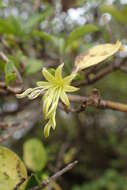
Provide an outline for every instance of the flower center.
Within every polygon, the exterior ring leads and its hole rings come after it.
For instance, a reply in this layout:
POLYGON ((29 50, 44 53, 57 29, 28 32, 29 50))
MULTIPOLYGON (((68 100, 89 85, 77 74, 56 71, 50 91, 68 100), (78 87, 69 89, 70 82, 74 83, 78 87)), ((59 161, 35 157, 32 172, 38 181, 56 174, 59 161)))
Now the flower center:
POLYGON ((59 89, 64 87, 64 85, 63 81, 56 81, 55 84, 56 87, 59 88, 59 89))

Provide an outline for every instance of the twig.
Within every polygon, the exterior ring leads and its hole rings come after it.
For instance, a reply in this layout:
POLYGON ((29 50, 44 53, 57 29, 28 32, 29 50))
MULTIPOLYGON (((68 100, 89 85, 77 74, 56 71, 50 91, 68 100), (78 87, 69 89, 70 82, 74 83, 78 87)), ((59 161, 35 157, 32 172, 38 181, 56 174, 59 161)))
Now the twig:
POLYGON ((19 88, 19 85, 18 87, 14 87, 8 86, 7 89, 8 91, 14 94, 17 94, 22 92, 24 88, 23 84, 22 86, 21 84, 19 88))
POLYGON ((45 187, 49 185, 51 183, 56 180, 65 173, 72 169, 78 162, 77 160, 69 164, 65 167, 53 175, 48 179, 43 181, 40 185, 32 188, 29 190, 40 190, 45 187))
POLYGON ((126 58, 121 61, 123 62, 118 62, 120 61, 113 63, 115 64, 110 64, 107 66, 106 66, 96 73, 94 77, 91 78, 90 76, 92 73, 93 72, 89 72, 85 80, 86 81, 84 81, 77 85, 78 86, 84 86, 92 84, 101 79, 107 75, 114 71, 120 70, 124 71, 122 70, 126 71, 123 69, 123 65, 127 62, 127 59, 126 58))
MULTIPOLYGON (((127 104, 123 103, 116 102, 108 100, 106 100, 102 99, 98 93, 96 92, 99 92, 95 89, 94 89, 91 95, 87 97, 76 95, 69 95, 69 100, 73 102, 78 102, 76 103, 80 102, 82 105, 82 109, 84 106, 84 111, 86 107, 90 106, 102 109, 110 109, 123 112, 127 112, 127 104)), ((71 112, 71 109, 68 110, 71 112)), ((76 110, 75 110, 76 113, 78 111, 76 110)), ((74 112, 74 110, 72 111, 74 112)), ((83 109, 82 110, 83 112, 83 109)))
POLYGON ((127 73, 127 66, 121 66, 120 69, 122 71, 126 73, 127 73))
POLYGON ((17 94, 22 92, 24 88, 23 84, 19 84, 21 85, 16 87, 16 86, 11 87, 13 86, 9 86, 7 87, 5 83, 6 82, 0 82, 0 94, 9 94, 7 93, 17 94))
POLYGON ((98 107, 103 109, 107 109, 105 108, 115 110, 123 112, 127 112, 127 104, 124 104, 120 103, 107 100, 108 101, 102 100, 101 99, 100 104, 98 107))

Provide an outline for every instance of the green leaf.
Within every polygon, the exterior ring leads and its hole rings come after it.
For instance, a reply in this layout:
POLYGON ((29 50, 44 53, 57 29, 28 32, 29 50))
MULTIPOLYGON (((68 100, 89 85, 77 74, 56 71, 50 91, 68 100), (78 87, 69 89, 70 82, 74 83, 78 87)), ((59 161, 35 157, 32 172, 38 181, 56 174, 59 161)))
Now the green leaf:
POLYGON ((78 27, 71 32, 67 38, 66 43, 65 47, 66 46, 67 46, 73 42, 73 41, 77 40, 87 34, 92 32, 96 32, 98 30, 97 26, 96 26, 92 24, 86 24, 86 25, 78 27))
POLYGON ((28 140, 24 143, 23 148, 23 158, 27 167, 31 170, 36 172, 42 170, 45 166, 47 161, 47 157, 45 149, 42 143, 39 139, 33 138, 28 140))
POLYGON ((28 177, 22 185, 21 183, 21 186, 17 189, 20 190, 29 190, 34 187, 40 184, 39 183, 39 182, 36 176, 36 174, 32 174, 29 178, 28 177))
POLYGON ((28 75, 34 74, 35 73, 41 70, 42 66, 42 62, 43 63, 41 60, 32 58, 25 58, 24 61, 25 59, 26 67, 25 74, 28 75))
POLYGON ((116 20, 117 21, 120 23, 125 24, 127 23, 127 21, 126 16, 127 16, 124 12, 124 10, 119 11, 121 10, 117 10, 119 9, 115 6, 113 5, 107 6, 109 5, 103 5, 103 7, 102 5, 100 9, 102 13, 108 13, 112 15, 116 20))
POLYGON ((52 11, 51 7, 48 7, 47 10, 43 11, 45 12, 39 13, 37 15, 37 12, 34 16, 33 14, 24 25, 24 30, 27 32, 32 31, 30 30, 34 30, 32 29, 38 26, 36 25, 38 25, 48 17, 52 12, 52 11))
POLYGON ((16 80, 16 75, 12 73, 8 74, 7 74, 5 78, 6 86, 8 86, 11 82, 16 80))
POLYGON ((53 36, 43 31, 40 31, 36 30, 34 31, 33 31, 32 35, 35 36, 39 37, 46 42, 50 42, 48 41, 55 43, 54 38, 53 36))
POLYGON ((27 178, 27 172, 25 167, 23 163, 16 154, 7 148, 2 146, 0 146, 0 189, 3 190, 11 190, 15 188, 22 180, 27 178))
POLYGON ((64 38, 60 37, 56 37, 55 39, 54 37, 54 41, 55 43, 54 44, 56 48, 60 55, 62 55, 64 52, 66 43, 65 45, 65 41, 66 42, 64 38))
POLYGON ((5 80, 7 87, 11 82, 16 80, 16 74, 14 72, 14 64, 12 62, 8 62, 5 66, 5 80))
POLYGON ((1 25, 0 30, 0 34, 6 35, 10 34, 18 37, 22 37, 24 34, 23 29, 22 31, 21 20, 18 18, 12 17, 8 17, 10 18, 0 19, 0 27, 1 25))
POLYGON ((13 31, 14 29, 12 25, 10 25, 12 24, 8 22, 8 19, 0 19, 0 27, 1 25, 0 30, 0 34, 11 34, 15 32, 13 31))
POLYGON ((13 34, 18 37, 21 37, 25 34, 22 28, 22 25, 20 17, 10 17, 8 21, 12 26, 13 28, 13 34))
MULTIPOLYGON (((32 174, 27 183, 25 187, 25 190, 29 190, 34 187, 38 185, 39 185, 38 181, 35 175, 32 174)), ((20 189, 19 188, 19 190, 20 190, 20 189)), ((22 189, 21 188, 21 190, 22 190, 22 189)))
POLYGON ((25 31, 30 30, 34 27, 39 23, 40 23, 43 17, 43 14, 42 16, 39 12, 38 14, 31 16, 26 23, 25 22, 24 29, 27 30, 25 31))
POLYGON ((30 178, 26 179, 19 187, 18 190, 26 190, 28 185, 29 179, 30 178))

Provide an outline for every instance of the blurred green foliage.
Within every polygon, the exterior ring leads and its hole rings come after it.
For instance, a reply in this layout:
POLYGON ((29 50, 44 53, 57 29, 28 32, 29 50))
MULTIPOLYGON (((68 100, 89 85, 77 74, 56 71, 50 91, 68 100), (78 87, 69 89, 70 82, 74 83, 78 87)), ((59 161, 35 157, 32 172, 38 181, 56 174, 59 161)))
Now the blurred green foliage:
POLYGON ((71 189, 74 190, 103 190, 101 189, 110 190, 126 190, 127 185, 127 181, 125 176, 121 176, 114 170, 107 170, 104 174, 103 176, 96 180, 88 184, 86 184, 81 186, 77 186, 71 189))
MULTIPOLYGON (((41 125, 45 126, 43 122, 40 124, 40 117, 36 122, 36 126, 33 121, 34 115, 31 115, 31 110, 39 111, 40 105, 36 108, 26 101, 18 102, 14 94, 7 92, 7 94, 2 94, 1 90, 17 87, 19 83, 16 70, 22 78, 25 89, 34 85, 36 81, 41 79, 41 69, 47 66, 52 73, 60 63, 65 62, 65 67, 64 74, 66 75, 71 72, 74 62, 75 57, 89 48, 97 44, 103 43, 116 42, 117 39, 121 40, 126 50, 127 40, 127 4, 125 1, 115 0, 110 2, 106 0, 94 0, 88 1, 84 0, 70 1, 66 1, 69 6, 66 12, 62 10, 62 5, 60 1, 41 1, 38 7, 34 0, 24 1, 8 1, 0 0, 0 52, 4 53, 8 59, 8 63, 0 57, 0 82, 5 83, 4 87, 0 86, 0 115, 0 122, 9 124, 9 128, 7 131, 0 128, 0 136, 8 134, 11 130, 11 124, 19 123, 25 126, 26 118, 30 123, 34 123, 35 127, 31 127, 24 135, 20 132, 22 139, 15 140, 16 133, 10 140, 5 143, 15 150, 23 158, 28 171, 29 178, 25 188, 29 190, 32 187, 39 184, 44 178, 54 173, 64 165, 76 159, 79 161, 77 166, 60 179, 59 183, 63 189, 84 190, 127 190, 127 184, 126 164, 127 156, 127 131, 126 129, 127 117, 126 113, 122 113, 109 110, 101 110, 94 108, 90 108, 78 114, 66 113, 59 109, 57 119, 58 126, 56 131, 46 141, 42 136, 42 130, 41 125), (12 114, 8 110, 14 101, 19 110, 15 110, 12 114), (27 110, 23 117, 23 111, 27 110), (20 118, 17 123, 17 118, 20 118)), ((123 102, 127 102, 126 98, 127 90, 126 80, 127 74, 121 71, 114 71, 95 83, 81 88, 79 94, 88 96, 93 88, 98 88, 101 94, 104 99, 123 102)), ((124 54, 119 54, 114 58, 107 61, 92 69, 92 78, 99 71, 109 65, 126 58, 127 54, 125 50, 124 54)), ((80 72, 74 82, 74 85, 84 81, 89 69, 85 72, 80 72)), ((54 184, 54 189, 60 189, 58 184, 54 184)), ((76 108, 81 105, 72 104, 72 107, 76 108)), ((4 174, 0 174, 2 178, 4 174)))
POLYGON ((105 5, 100 8, 100 9, 102 13, 110 13, 116 20, 118 22, 122 24, 127 24, 126 15, 127 17, 127 6, 125 6, 121 9, 123 10, 120 10, 115 6, 114 5, 108 6, 105 5))

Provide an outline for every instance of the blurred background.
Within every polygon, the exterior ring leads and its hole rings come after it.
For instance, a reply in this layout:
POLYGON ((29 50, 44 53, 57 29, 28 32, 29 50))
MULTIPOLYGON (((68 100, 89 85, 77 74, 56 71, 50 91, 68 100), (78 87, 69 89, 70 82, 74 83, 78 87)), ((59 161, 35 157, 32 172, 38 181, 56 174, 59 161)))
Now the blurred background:
MULTIPOLYGON (((125 50, 113 57, 109 59, 98 66, 82 71, 77 77, 73 85, 78 85, 83 84, 89 74, 91 78, 100 70, 119 62, 126 61, 127 55, 127 0, 26 0, 0 0, 0 51, 6 55, 10 63, 9 67, 4 63, 3 54, 0 57, 0 143, 8 147, 19 155, 25 162, 28 168, 29 174, 33 173, 41 179, 44 176, 51 175, 67 164, 77 159, 79 162, 72 170, 60 178, 53 188, 57 190, 127 190, 127 113, 105 109, 88 108, 80 113, 75 113, 67 112, 59 108, 56 117, 57 125, 56 130, 51 132, 49 138, 45 139, 43 135, 43 128, 45 123, 41 112, 42 106, 41 98, 32 101, 27 99, 19 100, 16 98, 15 94, 25 89, 35 86, 37 81, 42 79, 41 69, 45 66, 52 72, 60 63, 65 62, 64 71, 65 75, 71 73, 75 57, 89 48, 102 43, 113 43, 120 39, 125 50), (27 153, 32 154, 34 153, 42 159, 43 166, 35 162, 36 168, 32 165, 28 166, 26 155, 27 153), (43 143, 43 154, 41 155, 38 143, 43 143), (12 71, 15 67, 15 72, 12 71)), ((93 88, 99 89, 101 95, 104 99, 111 100, 118 102, 127 103, 127 66, 122 69, 116 69, 112 70, 106 74, 100 79, 91 84, 81 85, 80 92, 76 93, 85 96, 90 94, 93 88)), ((79 103, 70 105, 74 108, 80 106, 79 103)))

